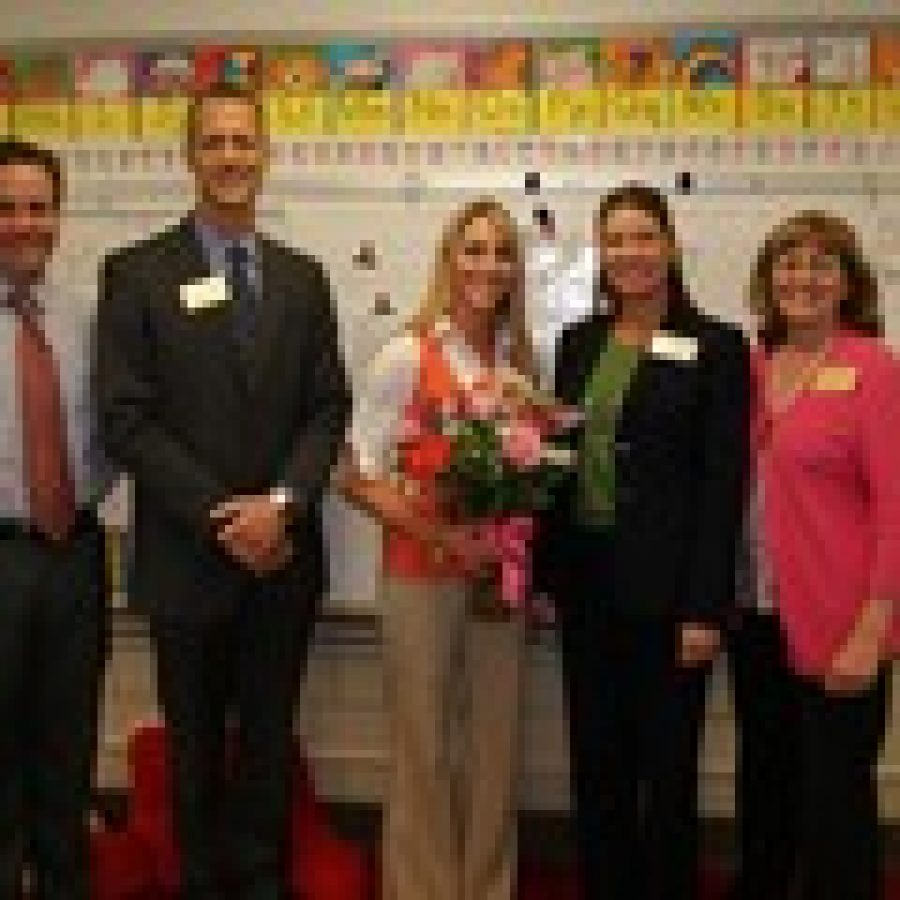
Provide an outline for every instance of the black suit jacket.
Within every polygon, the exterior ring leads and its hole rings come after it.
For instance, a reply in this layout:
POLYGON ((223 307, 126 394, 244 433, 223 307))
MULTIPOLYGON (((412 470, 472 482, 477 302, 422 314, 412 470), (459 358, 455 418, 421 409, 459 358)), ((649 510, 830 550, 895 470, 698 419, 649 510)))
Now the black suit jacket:
MULTIPOLYGON (((697 339, 697 359, 687 362, 647 355, 639 364, 621 410, 615 450, 616 514, 610 536, 585 531, 576 513, 574 479, 542 523, 536 562, 538 581, 554 595, 559 605, 609 602, 638 613, 717 623, 725 618, 734 601, 735 544, 741 520, 749 421, 749 350, 741 331, 690 308, 671 313, 662 325, 665 332, 697 339)), ((598 313, 564 330, 557 349, 556 392, 567 403, 580 404, 594 361, 606 343, 614 321, 610 315, 598 313)))
POLYGON ((213 616, 228 612, 248 576, 216 546, 207 513, 217 502, 237 494, 268 491, 277 484, 289 485, 297 501, 293 562, 280 576, 296 584, 299 605, 316 601, 326 585, 320 501, 346 427, 350 400, 327 276, 319 262, 265 237, 260 239, 261 302, 255 345, 243 360, 234 341, 228 306, 191 311, 182 302, 182 286, 211 274, 190 216, 171 229, 107 257, 102 266, 98 319, 99 395, 104 439, 110 456, 133 476, 135 487, 134 530, 134 596, 139 605, 166 618, 213 616))

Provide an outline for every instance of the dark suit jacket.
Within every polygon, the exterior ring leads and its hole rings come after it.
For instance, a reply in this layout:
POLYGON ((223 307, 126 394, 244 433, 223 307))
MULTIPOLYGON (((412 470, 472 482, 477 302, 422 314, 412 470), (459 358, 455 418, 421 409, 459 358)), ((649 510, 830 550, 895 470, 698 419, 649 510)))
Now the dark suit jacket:
MULTIPOLYGON (((720 622, 734 603, 735 542, 741 520, 749 415, 749 351, 741 331, 692 309, 669 314, 662 330, 697 339, 698 354, 693 362, 648 355, 640 362, 622 407, 615 450, 616 510, 611 535, 586 532, 575 511, 574 480, 544 519, 536 557, 539 582, 555 596, 559 605, 609 601, 642 614, 671 616, 679 620, 720 622)), ((604 347, 614 322, 610 315, 598 313, 564 331, 557 349, 556 392, 567 403, 580 404, 595 358, 604 347)))
POLYGON ((289 485, 298 501, 294 525, 294 560, 281 576, 296 584, 299 605, 316 601, 326 584, 320 505, 324 486, 342 440, 349 412, 349 394, 326 273, 317 261, 265 237, 260 239, 261 304, 255 346, 243 362, 233 337, 228 306, 190 311, 183 306, 181 286, 211 274, 190 216, 169 230, 108 256, 102 267, 98 320, 99 394, 104 438, 109 454, 131 474, 135 483, 134 588, 137 604, 166 618, 213 616, 228 612, 248 576, 215 545, 207 513, 218 502, 236 494, 267 491, 277 484, 289 485))

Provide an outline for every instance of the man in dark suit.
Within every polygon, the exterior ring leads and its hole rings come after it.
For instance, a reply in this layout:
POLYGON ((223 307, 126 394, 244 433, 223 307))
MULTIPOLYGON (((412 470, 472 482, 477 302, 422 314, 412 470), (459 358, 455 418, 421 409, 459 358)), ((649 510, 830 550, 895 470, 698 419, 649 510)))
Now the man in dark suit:
POLYGON ((244 900, 273 900, 287 896, 283 879, 288 818, 290 736, 295 689, 325 578, 320 502, 345 429, 350 400, 327 276, 319 263, 256 232, 256 201, 269 154, 259 99, 232 87, 216 87, 194 99, 187 119, 186 156, 196 184, 196 209, 172 229, 109 256, 102 267, 99 319, 101 413, 109 454, 131 473, 135 486, 134 584, 137 602, 150 612, 157 638, 159 687, 171 739, 176 830, 181 850, 182 897, 194 900, 234 895, 244 900), (237 716, 237 768, 225 785, 223 761, 226 726, 232 710, 237 716))

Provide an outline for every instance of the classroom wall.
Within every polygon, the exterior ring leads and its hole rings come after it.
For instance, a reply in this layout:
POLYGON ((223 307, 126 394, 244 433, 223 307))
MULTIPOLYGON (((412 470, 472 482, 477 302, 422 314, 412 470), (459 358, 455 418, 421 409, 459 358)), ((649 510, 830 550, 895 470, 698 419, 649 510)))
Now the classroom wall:
MULTIPOLYGON (((421 0, 384 3, 272 0, 266 3, 157 0, 153 4, 2 0, 0 43, 13 45, 124 39, 237 37, 264 42, 347 33, 388 37, 408 33, 501 36, 577 33, 587 25, 603 28, 700 23, 877 22, 898 14, 896 0, 744 3, 680 0, 544 2, 525 0, 514 5, 493 1, 421 4, 421 0)), ((273 172, 265 200, 266 228, 322 257, 334 277, 349 361, 358 378, 363 362, 417 301, 439 230, 449 210, 468 195, 488 191, 504 197, 530 235, 533 200, 522 191, 521 166, 423 173, 410 194, 406 171, 378 171, 379 199, 370 192, 372 172, 335 167, 299 172, 282 159, 273 172), (351 261, 361 239, 376 242, 380 264, 375 271, 360 271, 351 261), (394 311, 385 317, 368 314, 379 295, 388 295, 394 311)), ((748 167, 722 166, 701 158, 667 165, 642 163, 637 154, 626 163, 611 157, 588 189, 572 192, 587 169, 554 163, 544 200, 555 209, 564 242, 577 249, 591 207, 607 183, 633 176, 655 180, 673 192, 678 223, 684 237, 689 276, 701 303, 732 319, 745 319, 741 282, 754 248, 778 215, 802 202, 838 208, 857 222, 887 282, 891 336, 900 335, 900 217, 895 163, 810 167, 805 193, 772 163, 752 166, 756 186, 742 192, 734 187, 750 176, 748 167), (691 198, 678 195, 675 178, 687 164, 696 175, 698 190, 691 198)), ((380 695, 376 577, 378 531, 354 514, 333 504, 328 508, 334 546, 332 616, 320 628, 297 727, 306 735, 323 791, 336 798, 377 799, 387 750, 380 695)), ((99 171, 72 156, 74 205, 59 263, 90 299, 96 260, 106 249, 160 227, 184 209, 189 183, 177 166, 145 167, 140 173, 99 171)), ((535 635, 525 716, 522 804, 537 808, 565 808, 567 800, 566 756, 558 666, 551 635, 535 635)), ((142 622, 121 611, 117 618, 115 653, 108 677, 101 782, 120 785, 125 778, 124 740, 136 719, 156 715, 152 648, 142 622)), ((706 812, 728 813, 732 807, 733 735, 722 669, 712 698, 702 787, 706 812)), ((893 730, 881 771, 886 813, 900 817, 900 739, 893 730)))
POLYGON ((264 3, 234 2, 230 0, 156 0, 151 4, 135 4, 120 0, 75 0, 32 0, 26 3, 3 0, 1 42, 36 40, 168 35, 190 33, 205 35, 235 33, 274 36, 286 31, 379 31, 424 30, 431 34, 444 30, 459 32, 519 33, 550 28, 556 33, 561 27, 606 24, 655 24, 677 22, 828 21, 838 23, 862 19, 897 17, 898 9, 894 0, 816 0, 760 0, 738 4, 722 0, 549 0, 519 0, 514 4, 504 0, 445 0, 424 4, 418 0, 372 3, 365 0, 268 0, 264 3))

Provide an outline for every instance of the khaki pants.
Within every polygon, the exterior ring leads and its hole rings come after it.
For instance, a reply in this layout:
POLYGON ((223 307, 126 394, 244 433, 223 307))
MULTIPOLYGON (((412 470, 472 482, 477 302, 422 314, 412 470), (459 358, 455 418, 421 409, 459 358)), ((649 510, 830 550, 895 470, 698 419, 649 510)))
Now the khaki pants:
POLYGON ((387 714, 391 730, 391 749, 384 804, 383 900, 512 900, 516 862, 516 809, 521 667, 524 645, 524 627, 519 622, 479 620, 468 615, 468 590, 459 583, 429 583, 386 577, 384 604, 384 658, 387 714))

